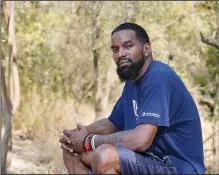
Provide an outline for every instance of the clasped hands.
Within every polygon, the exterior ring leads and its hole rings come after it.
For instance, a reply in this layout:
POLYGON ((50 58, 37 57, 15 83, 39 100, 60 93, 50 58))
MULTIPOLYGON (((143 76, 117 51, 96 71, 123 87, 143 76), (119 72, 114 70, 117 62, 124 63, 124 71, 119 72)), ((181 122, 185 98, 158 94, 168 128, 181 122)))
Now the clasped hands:
POLYGON ((77 128, 76 129, 68 130, 64 130, 63 132, 64 134, 60 140, 59 140, 61 144, 61 147, 63 150, 73 154, 73 156, 77 156, 82 154, 82 153, 86 151, 84 148, 83 141, 84 143, 84 138, 88 135, 88 131, 87 131, 86 127, 79 124, 77 124, 77 128))

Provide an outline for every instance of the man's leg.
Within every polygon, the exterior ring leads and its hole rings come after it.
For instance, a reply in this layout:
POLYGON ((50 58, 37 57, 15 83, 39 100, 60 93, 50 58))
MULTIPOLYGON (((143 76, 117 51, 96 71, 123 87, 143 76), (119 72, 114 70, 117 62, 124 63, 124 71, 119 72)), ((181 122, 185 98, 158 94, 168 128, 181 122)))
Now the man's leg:
POLYGON ((157 156, 151 153, 139 153, 128 149, 121 146, 117 146, 116 148, 119 154, 121 175, 122 174, 177 174, 177 171, 175 167, 172 163, 170 159, 167 157, 160 158, 157 156))
POLYGON ((70 173, 77 173, 77 174, 81 173, 85 174, 89 173, 88 168, 91 167, 94 174, 177 174, 176 168, 173 166, 171 161, 167 157, 162 159, 154 155, 147 153, 138 153, 125 148, 120 146, 116 147, 109 144, 103 144, 98 147, 95 151, 89 152, 85 152, 82 158, 73 157, 68 160, 67 158, 65 164, 70 173))
POLYGON ((63 151, 63 160, 65 165, 67 169, 69 174, 87 174, 88 170, 88 168, 83 162, 82 164, 81 157, 72 156, 71 154, 66 151, 63 151))
POLYGON ((176 169, 170 160, 166 157, 162 158, 162 159, 158 157, 155 155, 148 153, 138 153, 120 146, 115 147, 109 144, 103 144, 98 147, 93 153, 90 159, 90 164, 88 165, 92 167, 92 172, 95 174, 175 174, 177 173, 176 169))
POLYGON ((94 174, 120 174, 120 166, 119 155, 117 150, 116 147, 113 146, 109 144, 102 144, 104 145, 100 145, 93 153, 91 162, 92 172, 94 174))

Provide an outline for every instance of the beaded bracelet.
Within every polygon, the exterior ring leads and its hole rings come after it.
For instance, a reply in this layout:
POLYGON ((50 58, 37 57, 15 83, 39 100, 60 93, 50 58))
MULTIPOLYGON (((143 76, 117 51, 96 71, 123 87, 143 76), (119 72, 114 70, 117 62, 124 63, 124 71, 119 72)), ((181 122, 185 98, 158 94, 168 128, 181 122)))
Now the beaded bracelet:
POLYGON ((93 136, 93 134, 89 135, 87 137, 87 143, 85 138, 85 142, 84 147, 86 151, 92 151, 91 142, 91 140, 93 136))
POLYGON ((85 142, 87 138, 89 135, 89 134, 85 136, 83 142, 83 146, 85 149, 85 142))
POLYGON ((91 140, 91 144, 92 150, 95 150, 96 149, 95 146, 94 142, 95 138, 97 135, 93 135, 91 140))

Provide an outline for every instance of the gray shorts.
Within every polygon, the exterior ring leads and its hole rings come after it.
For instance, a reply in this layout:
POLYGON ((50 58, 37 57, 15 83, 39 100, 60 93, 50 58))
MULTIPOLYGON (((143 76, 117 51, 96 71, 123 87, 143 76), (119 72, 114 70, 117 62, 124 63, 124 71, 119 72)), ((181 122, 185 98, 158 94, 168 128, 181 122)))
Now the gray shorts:
MULTIPOLYGON (((162 158, 162 159, 150 153, 138 153, 120 146, 117 146, 116 148, 119 154, 120 163, 121 173, 124 174, 177 174, 176 168, 174 166, 170 160, 166 157, 162 158)), ((91 170, 89 170, 88 174, 92 174, 91 170)))

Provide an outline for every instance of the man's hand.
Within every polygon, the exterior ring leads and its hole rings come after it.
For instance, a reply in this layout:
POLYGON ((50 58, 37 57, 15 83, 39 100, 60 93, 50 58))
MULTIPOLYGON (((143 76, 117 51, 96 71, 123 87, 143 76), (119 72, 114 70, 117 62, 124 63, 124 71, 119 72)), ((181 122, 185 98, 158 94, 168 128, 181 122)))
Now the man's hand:
MULTIPOLYGON (((62 137, 63 138, 60 138, 59 142, 61 143, 61 147, 65 153, 70 153, 70 155, 76 157, 80 156, 81 158, 82 154, 79 154, 73 151, 73 149, 68 147, 67 144, 68 146, 71 142, 67 135, 64 134, 62 137)), ((78 131, 78 128, 73 129, 70 131, 74 132, 72 131, 78 131)))
MULTIPOLYGON (((72 154, 72 156, 76 156, 77 158, 78 154, 77 153, 73 153, 73 149, 68 147, 67 144, 68 146, 71 142, 67 135, 64 134, 62 137, 63 138, 60 138, 59 142, 61 143, 61 147, 62 149, 68 151, 66 152, 71 152, 72 154)), ((72 131, 78 131, 78 128, 73 129, 70 131, 74 132, 72 131)))
POLYGON ((85 152, 85 150, 83 146, 83 141, 85 137, 86 136, 88 135, 88 131, 87 131, 86 127, 83 126, 79 124, 77 124, 77 131, 76 129, 70 130, 65 130, 63 131, 64 135, 60 140, 62 149, 67 151, 79 153, 79 154, 85 152))

